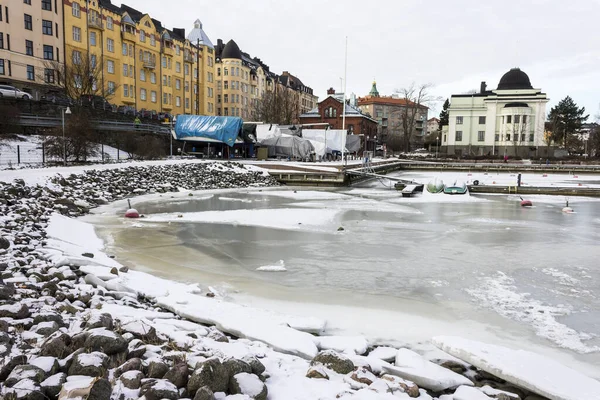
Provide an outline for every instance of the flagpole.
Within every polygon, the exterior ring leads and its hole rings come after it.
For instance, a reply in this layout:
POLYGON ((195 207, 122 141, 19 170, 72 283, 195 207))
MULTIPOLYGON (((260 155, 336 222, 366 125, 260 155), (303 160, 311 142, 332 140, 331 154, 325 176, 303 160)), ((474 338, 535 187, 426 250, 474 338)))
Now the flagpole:
MULTIPOLYGON (((348 38, 346 35, 345 54, 344 82, 343 97, 343 112, 342 129, 347 133, 345 122, 346 116, 346 100, 347 78, 347 52, 348 38)), ((341 149, 342 158, 342 162, 344 162, 344 156, 345 144, 346 140, 343 140, 342 151, 341 149)))

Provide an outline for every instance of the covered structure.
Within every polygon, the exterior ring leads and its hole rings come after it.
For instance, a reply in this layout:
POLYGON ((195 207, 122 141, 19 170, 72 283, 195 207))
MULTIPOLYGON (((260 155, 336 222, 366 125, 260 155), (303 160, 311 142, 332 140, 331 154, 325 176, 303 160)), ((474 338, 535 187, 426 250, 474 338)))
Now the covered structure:
POLYGON ((241 118, 237 117, 205 116, 189 115, 179 115, 172 133, 173 138, 183 142, 182 154, 189 154, 204 157, 231 158, 236 157, 246 157, 254 155, 254 145, 256 141, 256 124, 244 124, 241 118))

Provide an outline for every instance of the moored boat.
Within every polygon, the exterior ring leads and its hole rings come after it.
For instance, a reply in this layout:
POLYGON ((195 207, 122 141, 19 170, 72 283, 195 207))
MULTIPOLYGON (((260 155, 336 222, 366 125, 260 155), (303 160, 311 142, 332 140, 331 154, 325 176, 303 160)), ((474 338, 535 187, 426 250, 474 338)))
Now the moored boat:
POLYGON ((441 179, 435 178, 435 179, 431 181, 427 184, 426 188, 429 193, 441 193, 444 189, 444 183, 441 179))
POLYGON ((444 193, 447 194, 463 194, 467 193, 468 189, 466 183, 463 181, 456 180, 451 184, 445 186, 444 189, 444 193))

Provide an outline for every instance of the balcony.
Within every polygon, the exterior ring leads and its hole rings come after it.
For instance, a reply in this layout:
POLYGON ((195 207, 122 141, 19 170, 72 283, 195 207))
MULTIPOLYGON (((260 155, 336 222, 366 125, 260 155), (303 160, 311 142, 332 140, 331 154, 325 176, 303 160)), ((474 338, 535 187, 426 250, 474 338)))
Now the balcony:
POLYGON ((128 40, 126 41, 136 42, 137 39, 136 34, 128 31, 121 31, 121 34, 122 40, 128 40))
POLYGON ((90 16, 88 19, 88 25, 90 28, 94 28, 102 30, 104 29, 104 26, 102 21, 100 17, 94 17, 90 16))
POLYGON ((190 53, 184 53, 184 62, 193 63, 195 62, 193 55, 190 53))
POLYGON ((146 59, 142 60, 143 68, 150 69, 155 69, 156 67, 156 62, 152 60, 146 59))
POLYGON ((161 49, 161 52, 166 55, 171 56, 175 55, 174 54, 174 51, 172 47, 165 46, 163 45, 161 49))

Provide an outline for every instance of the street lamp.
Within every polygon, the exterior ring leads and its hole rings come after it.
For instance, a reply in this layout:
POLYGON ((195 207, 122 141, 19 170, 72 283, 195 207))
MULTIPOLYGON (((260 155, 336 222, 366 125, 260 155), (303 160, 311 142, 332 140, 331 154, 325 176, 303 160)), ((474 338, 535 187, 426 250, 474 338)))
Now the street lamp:
POLYGON ((62 131, 63 151, 63 165, 66 166, 67 158, 66 153, 66 149, 65 128, 65 120, 64 118, 65 114, 70 115, 71 111, 69 107, 65 108, 67 109, 62 108, 61 110, 62 118, 62 131))
POLYGON ((377 141, 377 137, 378 136, 374 135, 374 142, 373 157, 375 157, 376 153, 377 141))
POLYGON ((435 158, 437 159, 438 157, 439 145, 440 139, 440 135, 438 132, 438 135, 436 137, 437 146, 436 147, 436 154, 435 158))

